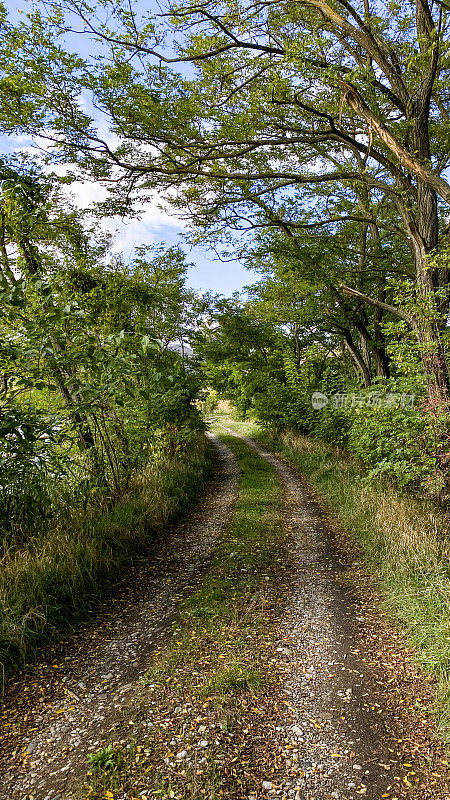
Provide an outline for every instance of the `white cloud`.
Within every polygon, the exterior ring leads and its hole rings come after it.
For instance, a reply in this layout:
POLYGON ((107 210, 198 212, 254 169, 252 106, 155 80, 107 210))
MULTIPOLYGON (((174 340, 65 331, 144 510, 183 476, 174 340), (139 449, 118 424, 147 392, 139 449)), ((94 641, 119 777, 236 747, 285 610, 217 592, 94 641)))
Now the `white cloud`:
MULTIPOLYGON (((136 208, 137 216, 125 219, 118 216, 106 217, 100 221, 101 228, 114 236, 113 251, 123 253, 126 260, 131 256, 134 248, 142 244, 152 244, 165 239, 165 234, 173 240, 174 236, 185 229, 184 222, 169 212, 162 198, 157 196, 149 196, 148 200, 136 208)), ((104 201, 108 194, 107 188, 99 182, 89 181, 74 181, 68 189, 68 193, 77 207, 86 211, 95 204, 104 201)))
MULTIPOLYGON (((155 195, 149 196, 148 200, 137 207, 138 215, 127 219, 116 217, 94 218, 101 230, 109 231, 114 238, 112 251, 122 253, 125 261, 131 260, 135 246, 164 242, 174 245, 178 240, 178 235, 186 230, 186 222, 169 211, 162 197, 155 195)), ((210 256, 206 242, 204 247, 196 247, 188 250, 188 260, 193 261, 194 265, 190 272, 189 285, 198 290, 210 289, 227 294, 240 289, 253 278, 239 262, 223 265, 210 256)), ((71 198, 76 207, 84 211, 107 198, 107 187, 100 182, 85 180, 77 180, 63 188, 71 198)), ((17 152, 34 156, 40 151, 49 151, 48 139, 40 138, 34 142, 27 136, 0 136, 0 152, 6 153, 17 152)), ((116 144, 105 120, 100 120, 102 136, 112 148, 116 144)), ((73 165, 67 164, 54 165, 50 169, 60 176, 65 176, 73 165)))
POLYGON ((112 218, 104 223, 106 228, 113 232, 117 232, 113 248, 117 252, 124 252, 125 258, 129 256, 136 245, 145 244, 152 244, 165 238, 165 232, 171 237, 184 229, 181 221, 170 215, 159 207, 157 199, 152 199, 143 207, 139 217, 128 220, 123 220, 119 218, 112 218))

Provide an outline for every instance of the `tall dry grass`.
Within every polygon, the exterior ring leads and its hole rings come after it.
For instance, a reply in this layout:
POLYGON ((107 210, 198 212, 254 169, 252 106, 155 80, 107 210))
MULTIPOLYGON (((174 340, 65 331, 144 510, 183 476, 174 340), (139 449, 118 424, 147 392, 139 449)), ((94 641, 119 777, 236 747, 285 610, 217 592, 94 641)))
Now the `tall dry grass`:
POLYGON ((69 625, 93 605, 104 590, 120 573, 136 553, 151 548, 156 532, 185 507, 201 488, 210 465, 209 447, 204 436, 201 434, 176 456, 159 461, 156 467, 149 466, 132 480, 126 494, 118 500, 113 508, 102 513, 98 511, 67 510, 47 528, 29 536, 23 547, 11 547, 0 558, 0 670, 6 673, 29 656, 40 640, 69 625))

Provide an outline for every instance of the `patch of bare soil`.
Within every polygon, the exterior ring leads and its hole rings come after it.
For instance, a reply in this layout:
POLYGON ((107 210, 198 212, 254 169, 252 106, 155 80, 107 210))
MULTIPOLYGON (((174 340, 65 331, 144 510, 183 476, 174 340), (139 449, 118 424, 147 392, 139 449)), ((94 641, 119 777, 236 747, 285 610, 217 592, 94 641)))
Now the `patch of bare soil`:
POLYGON ((125 725, 134 735, 139 724, 131 713, 140 675, 145 671, 151 657, 170 636, 180 602, 200 585, 216 541, 228 519, 235 500, 237 484, 237 469, 230 451, 216 440, 217 453, 216 468, 207 492, 194 511, 181 523, 167 529, 155 546, 155 554, 143 558, 128 571, 112 596, 101 606, 92 622, 82 627, 56 647, 47 649, 40 660, 8 685, 0 712, 0 799, 5 800, 21 799, 50 800, 72 798, 81 787, 86 770, 86 753, 98 749, 102 742, 119 737, 125 725))

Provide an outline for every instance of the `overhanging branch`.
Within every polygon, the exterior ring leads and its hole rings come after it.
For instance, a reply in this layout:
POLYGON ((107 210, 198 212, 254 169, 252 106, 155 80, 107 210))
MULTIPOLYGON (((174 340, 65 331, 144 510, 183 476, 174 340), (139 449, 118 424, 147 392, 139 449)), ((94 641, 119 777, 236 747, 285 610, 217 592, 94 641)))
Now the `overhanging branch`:
POLYGON ((365 303, 381 309, 398 317, 405 321, 409 326, 414 327, 414 323, 412 317, 406 312, 392 305, 371 297, 355 289, 348 287, 341 283, 340 289, 345 295, 354 299, 358 299, 365 303))

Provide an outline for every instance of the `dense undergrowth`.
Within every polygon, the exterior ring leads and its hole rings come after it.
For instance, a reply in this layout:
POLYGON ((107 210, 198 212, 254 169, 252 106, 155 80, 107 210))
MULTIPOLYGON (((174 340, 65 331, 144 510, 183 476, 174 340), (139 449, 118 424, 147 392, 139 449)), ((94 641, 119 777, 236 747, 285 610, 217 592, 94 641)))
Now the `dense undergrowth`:
POLYGON ((117 577, 135 554, 150 548, 157 532, 171 519, 184 509, 201 489, 211 462, 210 448, 203 434, 191 431, 186 446, 159 458, 131 479, 128 489, 112 507, 83 509, 66 508, 52 520, 52 525, 39 529, 18 546, 11 545, 3 554, 0 564, 0 662, 5 673, 32 653, 37 643, 66 626, 85 613, 96 603, 103 590, 117 577))
POLYGON ((108 744, 99 753, 91 754, 86 797, 97 800, 117 791, 154 796, 182 798, 192 800, 244 797, 270 775, 270 760, 265 749, 270 746, 261 734, 263 723, 279 724, 284 702, 276 711, 277 693, 273 685, 273 647, 267 628, 273 616, 279 614, 283 590, 282 573, 288 560, 282 526, 283 494, 281 483, 270 465, 245 443, 225 434, 222 429, 220 435, 235 454, 241 474, 239 496, 234 514, 219 542, 210 570, 201 587, 184 602, 173 640, 156 656, 145 677, 139 718, 151 721, 150 733, 142 740, 108 744), (275 721, 269 716, 275 707, 275 721))
MULTIPOLYGON (((450 503, 450 405, 440 393, 431 394, 414 342, 414 336, 399 323, 386 325, 385 334, 391 372, 383 377, 373 372, 365 384, 349 365, 347 351, 337 343, 311 342, 311 330, 303 331, 302 325, 281 327, 277 321, 278 309, 271 295, 268 301, 265 292, 268 286, 262 281, 252 287, 252 302, 234 299, 219 306, 214 317, 215 323, 198 337, 197 350, 204 356, 206 377, 211 388, 208 400, 211 412, 223 401, 229 401, 241 417, 249 416, 271 430, 291 430, 344 449, 361 461, 375 478, 384 475, 401 487, 443 504, 450 503)), ((286 288, 281 280, 278 289, 286 288)))
POLYGON ((0 354, 0 662, 5 672, 28 656, 39 639, 63 627, 93 604, 107 583, 117 575, 135 551, 148 546, 155 531, 184 506, 202 484, 208 461, 203 426, 196 404, 201 393, 202 377, 198 359, 185 357, 184 339, 202 307, 202 300, 186 285, 188 265, 179 247, 136 247, 129 264, 111 250, 112 243, 62 196, 58 181, 35 164, 13 159, 0 169, 0 304, 3 334, 0 354))

